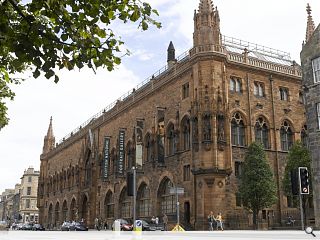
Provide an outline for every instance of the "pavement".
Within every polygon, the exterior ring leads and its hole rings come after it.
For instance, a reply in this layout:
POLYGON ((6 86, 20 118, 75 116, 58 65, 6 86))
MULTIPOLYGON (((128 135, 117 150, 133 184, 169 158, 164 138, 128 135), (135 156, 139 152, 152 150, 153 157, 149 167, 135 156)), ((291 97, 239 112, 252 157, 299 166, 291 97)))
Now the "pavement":
POLYGON ((25 231, 0 231, 0 240, 150 240, 193 240, 197 239, 204 240, 208 239, 213 240, 227 239, 232 240, 236 239, 243 240, 253 239, 262 240, 284 240, 307 239, 320 239, 320 231, 314 231, 315 237, 310 234, 307 234, 303 231, 294 231, 290 230, 286 231, 231 231, 226 230, 224 231, 214 231, 210 232, 206 231, 174 232, 144 232, 140 233, 134 232, 122 232, 100 231, 76 232, 70 232, 48 231, 41 232, 25 231))

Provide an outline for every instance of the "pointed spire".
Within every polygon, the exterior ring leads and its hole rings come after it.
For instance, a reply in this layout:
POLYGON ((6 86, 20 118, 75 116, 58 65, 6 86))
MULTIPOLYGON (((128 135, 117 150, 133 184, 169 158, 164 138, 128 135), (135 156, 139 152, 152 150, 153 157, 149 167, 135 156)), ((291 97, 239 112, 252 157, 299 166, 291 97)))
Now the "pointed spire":
POLYGON ((312 11, 310 6, 308 2, 306 10, 308 14, 307 26, 306 33, 306 43, 308 42, 313 33, 315 29, 315 25, 311 14, 312 11))
POLYGON ((167 62, 173 61, 177 60, 175 58, 175 49, 173 44, 171 40, 168 48, 167 51, 167 62))
POLYGON ((200 0, 199 7, 199 13, 212 12, 213 12, 213 5, 212 0, 200 0))
POLYGON ((50 121, 48 129, 47 134, 44 138, 43 153, 44 154, 48 153, 50 151, 54 148, 55 142, 55 138, 53 134, 52 119, 52 115, 50 118, 50 121))

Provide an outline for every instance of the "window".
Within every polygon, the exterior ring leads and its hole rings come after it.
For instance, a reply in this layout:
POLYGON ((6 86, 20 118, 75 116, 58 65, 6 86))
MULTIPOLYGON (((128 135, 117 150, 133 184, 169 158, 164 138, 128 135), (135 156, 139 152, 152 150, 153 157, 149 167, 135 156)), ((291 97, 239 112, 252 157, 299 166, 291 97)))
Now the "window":
POLYGON ((111 191, 109 191, 106 196, 105 201, 104 208, 105 206, 105 217, 108 218, 113 218, 114 214, 114 209, 113 196, 111 191))
POLYGON ((32 182, 32 176, 29 176, 28 178, 28 182, 32 182))
POLYGON ((241 115, 238 112, 233 115, 231 123, 231 135, 232 144, 234 145, 245 146, 245 128, 243 120, 241 115))
POLYGON ((26 207, 27 209, 30 208, 30 199, 26 199, 26 207))
POLYGON ((235 176, 238 178, 240 178, 242 173, 243 162, 239 161, 235 161, 235 176))
POLYGON ((313 71, 314 83, 320 83, 320 57, 317 58, 312 60, 312 67, 313 71))
POLYGON ((183 177, 184 181, 189 181, 190 179, 190 165, 185 165, 183 171, 183 177))
POLYGON ((255 82, 254 85, 254 95, 258 97, 263 97, 265 96, 264 89, 264 84, 259 82, 255 82))
POLYGON ((241 79, 233 77, 231 77, 230 80, 230 91, 240 93, 242 92, 242 86, 241 79))
POLYGON ((293 132, 290 125, 287 121, 284 121, 282 124, 280 131, 281 145, 281 149, 284 151, 288 151, 293 144, 293 132))
POLYGON ((128 189, 124 188, 121 193, 120 198, 120 217, 123 218, 130 218, 132 214, 131 199, 127 194, 127 190, 128 189))
POLYGON ((268 136, 269 130, 266 122, 264 118, 260 117, 256 120, 255 129, 255 141, 261 143, 265 149, 268 149, 269 147, 269 141, 268 136))
POLYGON ((316 103, 316 109, 318 124, 318 129, 320 129, 320 103, 316 103))
POLYGON ((183 85, 182 88, 182 99, 188 98, 189 96, 189 83, 187 83, 183 85))
POLYGON ((242 199, 240 193, 236 193, 236 205, 237 207, 241 207, 242 205, 242 199))
POLYGON ((151 205, 150 194, 150 190, 146 184, 144 184, 139 188, 137 196, 138 198, 138 213, 139 217, 147 217, 151 215, 151 205))
POLYGON ((288 101, 288 95, 289 97, 288 89, 286 88, 281 87, 279 88, 280 100, 284 101, 288 101))
POLYGON ((27 195, 31 195, 31 187, 27 187, 27 195))
POLYGON ((147 134, 145 139, 146 143, 146 161, 151 161, 153 157, 153 149, 152 145, 153 147, 151 136, 150 134, 147 134))
POLYGON ((301 138, 301 142, 303 146, 307 147, 308 145, 308 140, 307 127, 305 124, 302 129, 300 134, 301 138))
POLYGON ((174 154, 176 150, 175 147, 175 138, 174 125, 171 123, 168 127, 168 154, 169 156, 174 154))
POLYGON ((305 104, 305 98, 302 92, 299 92, 299 103, 305 104))
POLYGON ((174 187, 173 186, 173 183, 168 179, 166 179, 164 183, 163 181, 162 187, 162 191, 160 195, 161 201, 161 213, 170 214, 170 215, 175 213, 176 211, 176 202, 175 195, 170 193, 170 188, 174 187))
POLYGON ((182 138, 183 150, 189 150, 190 148, 190 122, 189 118, 185 117, 182 121, 182 125, 181 123, 182 129, 182 138))

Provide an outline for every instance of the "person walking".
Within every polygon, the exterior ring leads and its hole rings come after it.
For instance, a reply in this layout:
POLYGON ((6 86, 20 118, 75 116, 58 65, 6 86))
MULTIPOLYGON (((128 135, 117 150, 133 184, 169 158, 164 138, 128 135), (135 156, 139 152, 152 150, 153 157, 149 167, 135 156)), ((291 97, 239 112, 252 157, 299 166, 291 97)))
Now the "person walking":
POLYGON ((217 229, 218 231, 219 226, 222 231, 225 230, 223 228, 223 224, 222 217, 221 213, 219 213, 216 218, 217 225, 217 229))
POLYGON ((208 216, 209 231, 213 231, 213 223, 215 220, 214 216, 212 210, 208 216))
POLYGON ((163 220, 162 218, 164 226, 164 230, 167 231, 168 218, 166 214, 163 215, 163 220))

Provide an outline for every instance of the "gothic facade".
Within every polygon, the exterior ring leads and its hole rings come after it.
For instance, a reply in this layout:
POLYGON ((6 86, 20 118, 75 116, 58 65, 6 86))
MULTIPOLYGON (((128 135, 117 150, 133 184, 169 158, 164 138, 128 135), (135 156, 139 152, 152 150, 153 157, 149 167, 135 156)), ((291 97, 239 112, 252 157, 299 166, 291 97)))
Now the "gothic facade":
POLYGON ((247 147, 253 140, 263 144, 278 187, 278 201, 272 208, 262 210, 260 221, 263 226, 270 227, 282 225, 289 214, 299 219, 298 211, 292 200, 285 195, 281 186, 288 150, 295 140, 305 141, 306 133, 300 67, 289 59, 286 53, 240 41, 222 35, 220 31, 220 20, 219 13, 210 0, 200 0, 199 8, 194 14, 194 46, 184 55, 176 58, 172 42, 168 49, 168 63, 165 70, 153 76, 129 94, 119 99, 66 137, 59 144, 55 144, 51 122, 45 139, 41 162, 39 184, 38 205, 40 213, 40 222, 48 226, 58 226, 62 221, 84 219, 91 227, 96 216, 111 223, 116 218, 132 218, 133 199, 127 195, 126 174, 134 166, 138 166, 137 181, 137 217, 146 219, 166 213, 172 225, 176 220, 176 200, 170 189, 174 187, 184 188, 184 194, 179 195, 181 221, 184 226, 198 230, 207 230, 207 216, 211 210, 216 214, 221 211, 226 225, 228 229, 247 229, 251 227, 251 214, 243 208, 238 192, 239 176, 247 147))
POLYGON ((313 190, 315 214, 315 219, 316 227, 320 228, 320 94, 319 96, 320 90, 320 24, 316 29, 311 14, 311 9, 309 5, 307 6, 308 18, 306 39, 301 52, 301 59, 303 74, 303 83, 305 96, 306 116, 309 135, 308 147, 309 147, 312 157, 312 165, 313 185, 312 183, 313 190))

